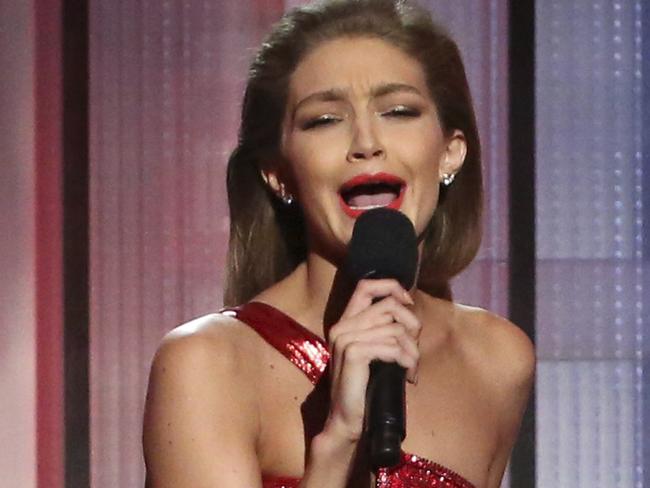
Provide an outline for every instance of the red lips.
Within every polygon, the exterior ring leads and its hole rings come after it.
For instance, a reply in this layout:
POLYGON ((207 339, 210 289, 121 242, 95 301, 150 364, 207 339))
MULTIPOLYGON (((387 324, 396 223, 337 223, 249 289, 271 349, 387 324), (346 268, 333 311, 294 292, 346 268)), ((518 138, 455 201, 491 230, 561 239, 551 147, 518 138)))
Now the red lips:
POLYGON ((368 209, 379 207, 383 207, 398 210, 401 206, 403 199, 406 186, 405 181, 398 177, 387 173, 378 173, 374 174, 363 174, 356 176, 344 183, 339 191, 339 200, 342 208, 345 213, 352 218, 356 218, 368 209))

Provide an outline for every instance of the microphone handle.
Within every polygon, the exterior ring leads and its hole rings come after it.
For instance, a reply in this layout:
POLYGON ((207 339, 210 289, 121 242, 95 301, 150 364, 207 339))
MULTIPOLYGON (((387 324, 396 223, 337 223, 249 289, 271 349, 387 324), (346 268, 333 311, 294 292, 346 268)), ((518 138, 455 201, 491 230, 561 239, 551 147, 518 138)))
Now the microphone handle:
POLYGON ((401 457, 401 443, 406 435, 405 412, 405 385, 406 369, 393 362, 389 363, 377 360, 370 363, 370 376, 366 396, 366 431, 368 435, 370 454, 370 460, 374 468, 391 467, 398 465, 401 457))

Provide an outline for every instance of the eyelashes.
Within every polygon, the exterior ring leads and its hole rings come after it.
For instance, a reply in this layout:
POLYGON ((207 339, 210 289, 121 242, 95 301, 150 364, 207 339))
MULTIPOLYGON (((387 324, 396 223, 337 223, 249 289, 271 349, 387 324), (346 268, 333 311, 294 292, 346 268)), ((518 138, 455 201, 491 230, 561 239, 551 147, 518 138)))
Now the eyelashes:
MULTIPOLYGON (((380 117, 401 119, 418 118, 422 113, 420 110, 406 106, 399 105, 380 113, 380 117)), ((306 121, 300 126, 302 130, 308 130, 333 125, 343 120, 342 117, 330 114, 325 114, 306 121)))
POLYGON ((413 118, 419 117, 421 115, 421 111, 417 109, 406 106, 397 106, 381 114, 384 116, 396 117, 413 118))
POLYGON ((302 130, 309 130, 314 128, 333 124, 333 123, 341 120, 340 118, 332 115, 323 115, 318 117, 308 120, 300 126, 302 130))

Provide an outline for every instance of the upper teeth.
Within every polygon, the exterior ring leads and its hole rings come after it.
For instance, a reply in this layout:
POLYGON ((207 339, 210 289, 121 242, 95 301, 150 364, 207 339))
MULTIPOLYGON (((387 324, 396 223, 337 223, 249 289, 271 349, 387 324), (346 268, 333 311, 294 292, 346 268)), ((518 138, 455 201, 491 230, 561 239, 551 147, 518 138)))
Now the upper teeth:
POLYGON ((377 205, 359 206, 349 205, 350 209, 366 210, 388 206, 386 205, 377 205))

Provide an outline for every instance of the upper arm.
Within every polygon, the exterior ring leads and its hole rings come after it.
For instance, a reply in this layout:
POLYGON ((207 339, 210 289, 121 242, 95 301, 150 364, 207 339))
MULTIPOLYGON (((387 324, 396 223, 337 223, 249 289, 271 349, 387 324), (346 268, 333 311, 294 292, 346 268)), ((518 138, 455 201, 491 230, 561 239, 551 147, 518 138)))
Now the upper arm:
POLYGON ((175 331, 164 339, 155 356, 151 370, 144 417, 143 440, 148 488, 236 486, 261 486, 260 472, 255 449, 258 426, 257 403, 241 352, 228 332, 209 335, 202 332, 187 333, 175 331))
POLYGON ((488 488, 498 488, 500 483, 513 447, 517 438, 522 419, 534 381, 535 365, 535 352, 531 341, 522 330, 504 319, 494 318, 501 323, 496 325, 493 347, 497 349, 495 356, 502 359, 494 364, 494 368, 491 372, 493 379, 495 404, 498 410, 498 432, 499 440, 494 457, 490 465, 488 476, 488 488))

